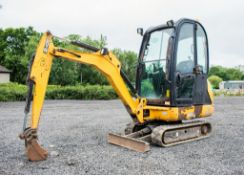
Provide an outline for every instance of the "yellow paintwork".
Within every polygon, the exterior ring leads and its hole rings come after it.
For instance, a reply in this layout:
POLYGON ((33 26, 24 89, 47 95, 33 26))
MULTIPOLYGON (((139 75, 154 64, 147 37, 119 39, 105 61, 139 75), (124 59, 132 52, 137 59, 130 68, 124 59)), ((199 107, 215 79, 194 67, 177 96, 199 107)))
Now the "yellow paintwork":
MULTIPOLYGON (((34 129, 38 127, 39 120, 44 100, 46 89, 48 82, 50 72, 52 63, 54 57, 58 58, 64 58, 76 62, 83 64, 88 64, 93 66, 101 72, 108 80, 128 110, 131 115, 136 116, 137 122, 143 123, 146 121, 158 120, 163 121, 177 121, 182 120, 179 113, 179 108, 175 107, 168 107, 150 106, 146 105, 146 99, 134 98, 130 95, 125 83, 120 74, 121 64, 117 58, 110 51, 108 55, 101 55, 100 52, 92 53, 83 53, 79 51, 67 50, 69 51, 61 50, 53 45, 52 36, 48 31, 42 37, 40 41, 37 49, 35 58, 32 66, 31 71, 30 79, 34 81, 35 85, 33 96, 32 114, 32 118, 31 127, 34 129), (143 116, 143 110, 149 110, 149 116, 143 116)), ((198 117, 206 117, 212 114, 213 110, 213 105, 203 105, 201 113, 197 116, 194 112, 196 107, 193 106, 185 108, 185 119, 190 119, 198 117)), ((208 84, 208 91, 211 97, 211 100, 213 100, 212 90, 211 92, 210 84, 208 84)), ((169 90, 166 94, 170 95, 169 90)))
POLYGON ((53 48, 52 37, 49 33, 45 33, 42 37, 37 48, 35 57, 31 70, 30 79, 34 81, 35 83, 33 98, 32 113, 32 120, 31 127, 33 128, 37 128, 38 126, 40 116, 42 108, 45 95, 46 89, 48 82, 50 72, 53 58, 53 57, 47 50, 47 53, 44 53, 43 50, 47 41, 50 41, 49 45, 49 49, 53 48))
POLYGON ((212 103, 213 103, 214 97, 214 95, 212 89, 211 83, 207 80, 208 86, 208 92, 212 103))

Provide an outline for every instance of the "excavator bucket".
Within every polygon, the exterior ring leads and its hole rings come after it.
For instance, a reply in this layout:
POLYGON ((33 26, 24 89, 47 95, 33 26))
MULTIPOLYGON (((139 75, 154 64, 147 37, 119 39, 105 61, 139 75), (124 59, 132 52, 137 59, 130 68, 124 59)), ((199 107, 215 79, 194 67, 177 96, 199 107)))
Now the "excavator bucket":
POLYGON ((36 129, 27 128, 24 132, 25 133, 20 134, 20 138, 25 140, 26 152, 26 154, 29 160, 32 161, 38 161, 45 160, 47 158, 48 154, 48 152, 40 146, 37 140, 37 138, 36 129))
POLYGON ((39 145, 36 139, 35 139, 31 140, 31 141, 27 143, 26 148, 26 154, 27 156, 30 161, 38 161, 45 160, 47 158, 48 154, 48 152, 39 145))

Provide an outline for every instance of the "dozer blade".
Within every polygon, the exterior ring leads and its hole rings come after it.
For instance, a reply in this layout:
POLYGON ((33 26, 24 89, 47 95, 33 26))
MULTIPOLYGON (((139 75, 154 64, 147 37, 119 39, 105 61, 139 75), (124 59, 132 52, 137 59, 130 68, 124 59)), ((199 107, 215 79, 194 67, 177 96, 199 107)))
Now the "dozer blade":
POLYGON ((143 141, 143 140, 130 137, 130 135, 121 135, 110 133, 109 132, 107 139, 109 143, 123 147, 139 152, 143 152, 142 153, 146 152, 150 150, 150 144, 147 142, 143 141))
POLYGON ((26 148, 26 154, 29 160, 32 161, 38 161, 45 160, 47 158, 48 154, 48 152, 39 145, 36 139, 32 139, 31 141, 27 143, 26 148))

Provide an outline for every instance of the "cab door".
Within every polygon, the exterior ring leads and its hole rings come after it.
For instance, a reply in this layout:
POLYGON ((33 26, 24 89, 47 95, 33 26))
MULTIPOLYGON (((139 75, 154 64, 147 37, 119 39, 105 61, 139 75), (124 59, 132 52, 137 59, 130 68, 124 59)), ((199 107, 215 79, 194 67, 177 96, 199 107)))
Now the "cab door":
POLYGON ((175 63, 174 85, 175 89, 175 104, 178 106, 185 106, 201 104, 205 104, 206 100, 207 92, 207 82, 208 60, 208 52, 207 39, 206 34, 203 28, 197 23, 193 21, 189 21, 184 23, 179 26, 176 46, 175 63))
POLYGON ((195 105, 199 105, 203 104, 210 103, 209 95, 207 89, 207 83, 208 65, 209 67, 208 58, 208 46, 207 37, 205 32, 202 26, 197 23, 194 25, 195 43, 195 48, 196 62, 193 72, 194 70, 195 78, 195 82, 193 90, 193 102, 195 105))
POLYGON ((176 61, 175 68, 175 72, 174 76, 175 80, 174 82, 175 92, 176 105, 180 106, 187 105, 191 105, 193 102, 193 90, 195 82, 195 75, 193 71, 196 64, 195 61, 195 50, 194 45, 195 41, 194 34, 194 23, 183 23, 179 28, 178 32, 177 43, 176 48, 177 48, 175 57, 176 61))

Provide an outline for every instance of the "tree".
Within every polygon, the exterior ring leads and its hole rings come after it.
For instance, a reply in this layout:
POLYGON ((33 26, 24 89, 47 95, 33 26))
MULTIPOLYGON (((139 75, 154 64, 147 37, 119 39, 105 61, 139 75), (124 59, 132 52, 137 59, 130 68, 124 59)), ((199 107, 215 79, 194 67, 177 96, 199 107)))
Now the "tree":
POLYGON ((54 59, 53 62, 52 68, 50 76, 50 81, 49 79, 50 84, 57 84, 62 86, 67 85, 75 85, 78 81, 79 74, 78 73, 78 68, 76 64, 77 63, 71 62, 69 61, 64 59, 58 58, 56 59, 54 59))
POLYGON ((0 32, 0 48, 2 53, 0 55, 1 60, 0 63, 2 64, 12 71, 11 76, 11 81, 19 82, 20 83, 24 83, 27 71, 26 66, 27 66, 25 61, 22 61, 25 54, 25 50, 31 36, 35 35, 36 33, 31 26, 27 28, 18 28, 14 29, 12 28, 8 28, 3 31, 2 29, 0 32))
POLYGON ((209 73, 209 77, 213 75, 219 76, 221 78, 225 81, 230 80, 241 80, 243 78, 244 74, 244 73, 239 70, 240 69, 234 68, 225 68, 221 66, 213 66, 212 68, 211 66, 209 73))
MULTIPOLYGON (((50 83, 52 84, 67 85, 73 85, 77 83, 80 83, 81 77, 82 74, 82 82, 88 84, 108 84, 108 83, 105 77, 99 72, 94 68, 88 65, 87 65, 71 62, 67 60, 60 58, 54 60, 50 77, 50 83)), ((64 38, 71 41, 80 41, 98 48, 101 48, 106 46, 106 40, 101 34, 101 36, 100 40, 94 40, 87 36, 83 38, 79 35, 73 34, 66 37, 64 38)), ((58 46, 66 49, 75 50, 79 50, 82 52, 89 52, 88 50, 82 49, 81 48, 70 44, 66 42, 61 42, 58 40, 54 40, 55 47, 56 46, 58 46)))
MULTIPOLYGON (((105 76, 96 69, 95 68, 90 66, 91 65, 86 65, 82 64, 81 66, 80 64, 80 76, 82 73, 82 77, 83 83, 93 84, 97 84, 106 85, 108 84, 108 82, 105 76)), ((92 39, 88 36, 84 38, 81 38, 80 41, 95 47, 100 49, 106 47, 107 43, 106 38, 101 35, 100 39, 98 40, 96 40, 92 39)), ((84 50, 82 51, 87 52, 89 52, 90 51, 84 50)))
POLYGON ((135 82, 136 74, 137 58, 137 54, 135 52, 131 51, 123 51, 120 49, 116 48, 111 51, 117 56, 117 57, 120 61, 122 65, 122 69, 126 74, 131 82, 135 82))
POLYGON ((241 78, 241 80, 244 80, 244 72, 241 78))
POLYGON ((227 80, 241 80, 243 73, 238 69, 232 68, 228 68, 227 70, 226 68, 227 80))
MULTIPOLYGON (((25 83, 26 77, 28 72, 27 68, 32 55, 35 51, 40 39, 42 34, 35 31, 31 26, 27 28, 8 28, 4 30, 0 28, 0 64, 6 67, 12 71, 11 76, 11 81, 21 83, 25 83)), ((103 85, 108 84, 105 76, 101 74, 98 70, 88 65, 80 64, 69 61, 61 58, 56 58, 58 59, 54 59, 50 76, 49 84, 68 85, 73 85, 77 83, 80 83, 81 75, 82 74, 83 83, 92 84, 99 84, 103 85)), ((136 72, 137 54, 131 51, 124 51, 120 49, 113 49, 112 52, 117 56, 120 61, 122 65, 123 70, 131 81, 135 82, 136 72)), ((80 35, 72 34, 64 38, 73 41, 80 41, 100 49, 106 47, 107 43, 106 37, 102 36, 98 39, 93 39, 89 36, 85 37, 81 37, 80 35)), ((54 45, 65 49, 78 50, 82 52, 91 52, 89 51, 76 46, 72 45, 68 42, 58 40, 54 38, 54 45)))
POLYGON ((213 75, 215 75, 222 78, 223 80, 227 80, 228 78, 226 71, 226 68, 225 68, 221 66, 214 66, 210 68, 209 73, 209 77, 213 75))
POLYGON ((3 65, 5 60, 5 55, 4 50, 6 47, 7 46, 6 37, 4 30, 0 29, 0 64, 3 65))
POLYGON ((211 84, 214 89, 219 89, 219 83, 223 81, 222 78, 218 77, 220 76, 213 75, 209 77, 208 80, 209 80, 211 84))

